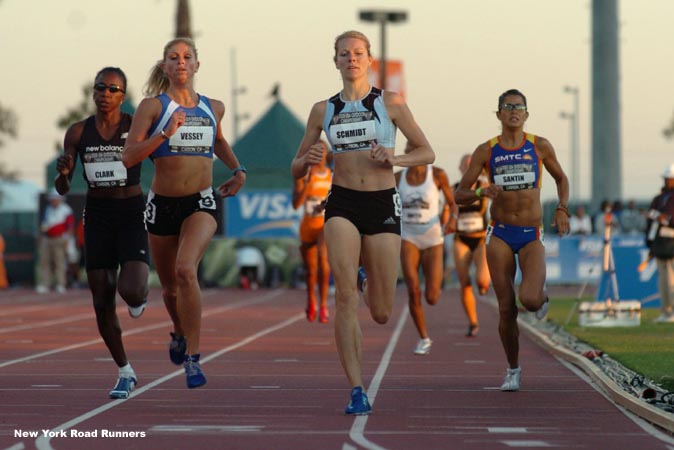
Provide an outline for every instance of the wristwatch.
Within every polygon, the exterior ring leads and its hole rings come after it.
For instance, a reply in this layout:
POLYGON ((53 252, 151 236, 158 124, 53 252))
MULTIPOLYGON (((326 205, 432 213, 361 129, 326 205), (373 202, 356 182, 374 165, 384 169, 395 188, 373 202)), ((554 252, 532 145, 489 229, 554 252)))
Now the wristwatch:
POLYGON ((246 166, 240 165, 233 169, 232 170, 232 174, 233 176, 237 174, 236 173, 240 171, 244 173, 248 173, 245 167, 246 166))

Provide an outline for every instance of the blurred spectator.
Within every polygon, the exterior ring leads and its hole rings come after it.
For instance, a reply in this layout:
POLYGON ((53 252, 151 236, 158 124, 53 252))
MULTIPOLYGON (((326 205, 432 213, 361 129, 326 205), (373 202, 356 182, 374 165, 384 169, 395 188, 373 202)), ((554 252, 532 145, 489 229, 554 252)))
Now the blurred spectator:
POLYGON ((574 234, 587 235, 592 234, 592 220, 590 216, 586 214, 584 205, 580 204, 575 207, 574 213, 569 220, 570 230, 570 234, 574 234))
POLYGON ((72 208, 62 201, 62 197, 55 191, 47 195, 48 203, 41 217, 39 245, 40 252, 39 261, 40 276, 39 283, 36 289, 38 293, 47 293, 54 282, 56 292, 61 293, 65 292, 66 280, 67 257, 66 250, 69 239, 73 236, 74 226, 74 218, 72 208))
POLYGON ((620 200, 615 200, 613 203, 612 208, 612 213, 620 223, 620 218, 624 210, 622 201, 620 200))
POLYGON ((599 211, 595 215, 593 219, 594 232, 600 235, 604 235, 606 226, 610 224, 612 234, 617 234, 620 230, 620 224, 617 217, 613 212, 613 208, 611 202, 607 200, 602 200, 599 211))
POLYGON ((674 163, 665 170, 663 175, 664 183, 661 193, 652 200, 648 216, 646 243, 649 249, 649 257, 656 259, 658 271, 658 288, 660 293, 662 314, 654 322, 663 322, 674 323, 674 163))
POLYGON ((623 210, 620 216, 620 223, 622 232, 630 234, 641 234, 645 232, 646 226, 646 216, 641 211, 637 209, 635 200, 630 200, 627 205, 627 208, 623 210))
POLYGON ((8 282, 5 264, 4 262, 5 242, 4 238, 0 233, 0 289, 8 288, 8 282))

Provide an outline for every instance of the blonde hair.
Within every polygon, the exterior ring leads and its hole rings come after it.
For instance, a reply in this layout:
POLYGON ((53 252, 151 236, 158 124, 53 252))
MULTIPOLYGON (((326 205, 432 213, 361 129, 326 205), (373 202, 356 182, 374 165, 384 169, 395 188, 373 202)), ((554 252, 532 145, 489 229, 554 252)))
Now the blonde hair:
POLYGON ((169 80, 166 75, 162 67, 168 53, 173 46, 178 43, 183 43, 189 46, 193 50, 195 58, 198 60, 198 53, 194 42, 191 38, 185 37, 178 37, 169 41, 164 47, 163 54, 163 58, 160 60, 151 68, 150 75, 144 87, 143 94, 149 97, 153 97, 161 94, 167 90, 170 84, 169 80))
POLYGON ((351 38, 358 39, 364 42, 369 56, 373 56, 371 54, 371 47, 370 42, 366 35, 361 32, 353 30, 351 30, 342 33, 335 38, 334 46, 335 54, 332 59, 336 62, 338 50, 339 41, 344 39, 351 38))

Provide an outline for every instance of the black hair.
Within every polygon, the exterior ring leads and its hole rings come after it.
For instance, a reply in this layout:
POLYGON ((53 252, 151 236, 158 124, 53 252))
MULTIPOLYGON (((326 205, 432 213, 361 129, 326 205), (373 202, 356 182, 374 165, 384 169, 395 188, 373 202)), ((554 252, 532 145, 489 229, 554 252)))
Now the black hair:
POLYGON ((498 111, 500 111, 502 107, 505 97, 513 95, 516 95, 522 97, 525 106, 527 106, 527 101, 525 96, 523 93, 516 89, 509 89, 500 95, 498 99, 498 111))
POLYGON ((127 89, 127 79, 125 73, 118 67, 113 67, 109 66, 102 69, 96 74, 95 79, 97 79, 102 75, 108 73, 112 73, 116 74, 122 79, 123 83, 122 89, 123 88, 125 92, 127 89))

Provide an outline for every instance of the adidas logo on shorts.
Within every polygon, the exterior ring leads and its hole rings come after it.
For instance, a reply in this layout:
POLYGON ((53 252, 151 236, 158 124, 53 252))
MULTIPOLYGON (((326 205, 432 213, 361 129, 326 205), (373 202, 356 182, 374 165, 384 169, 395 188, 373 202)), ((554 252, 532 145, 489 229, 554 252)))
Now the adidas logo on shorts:
POLYGON ((389 217, 382 223, 385 225, 395 225, 396 223, 395 219, 393 217, 389 217))

